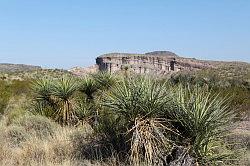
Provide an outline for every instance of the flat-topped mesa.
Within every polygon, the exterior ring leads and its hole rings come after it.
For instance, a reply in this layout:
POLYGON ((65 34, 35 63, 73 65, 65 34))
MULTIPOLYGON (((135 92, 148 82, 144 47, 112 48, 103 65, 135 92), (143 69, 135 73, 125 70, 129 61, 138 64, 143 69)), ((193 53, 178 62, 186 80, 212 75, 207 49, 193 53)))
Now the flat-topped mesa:
POLYGON ((145 55, 149 56, 153 56, 151 55, 156 56, 166 56, 173 57, 177 57, 179 56, 174 53, 169 51, 154 51, 152 52, 145 53, 145 55))
POLYGON ((129 70, 129 71, 141 74, 146 73, 161 74, 165 74, 178 71, 181 70, 191 70, 196 69, 203 68, 210 65, 211 64, 206 64, 205 62, 194 59, 188 58, 184 58, 180 57, 174 53, 167 51, 156 51, 143 54, 116 53, 111 53, 102 55, 98 57, 97 56, 96 63, 100 71, 104 71, 115 72, 122 70, 129 70))

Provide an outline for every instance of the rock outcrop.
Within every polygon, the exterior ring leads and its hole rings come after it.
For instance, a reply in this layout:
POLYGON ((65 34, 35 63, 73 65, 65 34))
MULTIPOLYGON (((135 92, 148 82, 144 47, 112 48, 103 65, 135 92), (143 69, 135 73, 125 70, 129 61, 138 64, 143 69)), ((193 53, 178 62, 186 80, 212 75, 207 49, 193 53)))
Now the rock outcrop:
POLYGON ((70 72, 78 76, 83 76, 89 74, 94 73, 98 71, 98 65, 93 65, 85 68, 81 67, 75 67, 70 69, 69 72, 70 72))
POLYGON ((195 60, 197 59, 189 58, 184 58, 179 56, 174 53, 167 51, 154 51, 156 52, 151 52, 143 54, 139 54, 117 53, 111 53, 102 55, 98 57, 97 56, 96 63, 100 71, 104 71, 115 72, 122 70, 128 70, 137 73, 141 74, 146 73, 161 74, 165 74, 182 70, 193 70, 205 68, 209 68, 213 67, 213 65, 207 61, 195 60))

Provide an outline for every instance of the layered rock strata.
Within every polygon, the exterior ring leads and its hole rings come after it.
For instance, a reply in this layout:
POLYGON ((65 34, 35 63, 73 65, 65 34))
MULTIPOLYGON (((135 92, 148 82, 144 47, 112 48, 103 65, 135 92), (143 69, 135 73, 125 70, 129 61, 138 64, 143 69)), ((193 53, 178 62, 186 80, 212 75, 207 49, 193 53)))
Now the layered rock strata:
POLYGON ((122 70, 128 70, 137 73, 142 74, 146 73, 161 74, 165 74, 182 70, 192 70, 204 68, 212 67, 212 65, 204 61, 202 61, 190 58, 182 58, 171 52, 165 51, 154 51, 156 52, 152 52, 143 54, 135 54, 119 53, 115 53, 105 54, 100 56, 96 58, 96 64, 97 64, 100 71, 104 71, 115 72, 122 70))

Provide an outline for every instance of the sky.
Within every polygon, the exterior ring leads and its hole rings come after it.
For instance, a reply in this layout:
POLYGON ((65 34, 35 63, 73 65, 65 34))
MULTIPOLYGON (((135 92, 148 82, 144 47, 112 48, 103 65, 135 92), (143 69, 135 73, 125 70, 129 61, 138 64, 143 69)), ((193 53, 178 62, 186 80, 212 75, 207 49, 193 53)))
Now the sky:
POLYGON ((215 60, 225 60, 230 61, 234 60, 250 62, 250 0, 150 0, 0 0, 0 63, 17 63, 37 65, 47 68, 58 68, 68 69, 72 67, 79 66, 85 67, 95 64, 95 58, 101 54, 114 52, 142 53, 159 50, 166 50, 174 52, 181 56, 200 59, 215 60))

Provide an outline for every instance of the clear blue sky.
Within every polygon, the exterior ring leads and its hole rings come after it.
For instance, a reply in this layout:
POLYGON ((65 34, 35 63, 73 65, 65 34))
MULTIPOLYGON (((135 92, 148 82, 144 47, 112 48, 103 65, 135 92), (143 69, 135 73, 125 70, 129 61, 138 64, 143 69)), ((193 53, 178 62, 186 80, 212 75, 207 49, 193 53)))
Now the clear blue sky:
POLYGON ((69 68, 75 66, 88 66, 95 63, 95 58, 101 54, 111 52, 121 52, 142 53, 157 50, 167 50, 172 51, 182 56, 204 59, 221 60, 238 60, 250 62, 250 0, 136 0, 24 0, 0 0, 0 62, 19 63, 38 65, 45 67, 56 68, 69 68))

